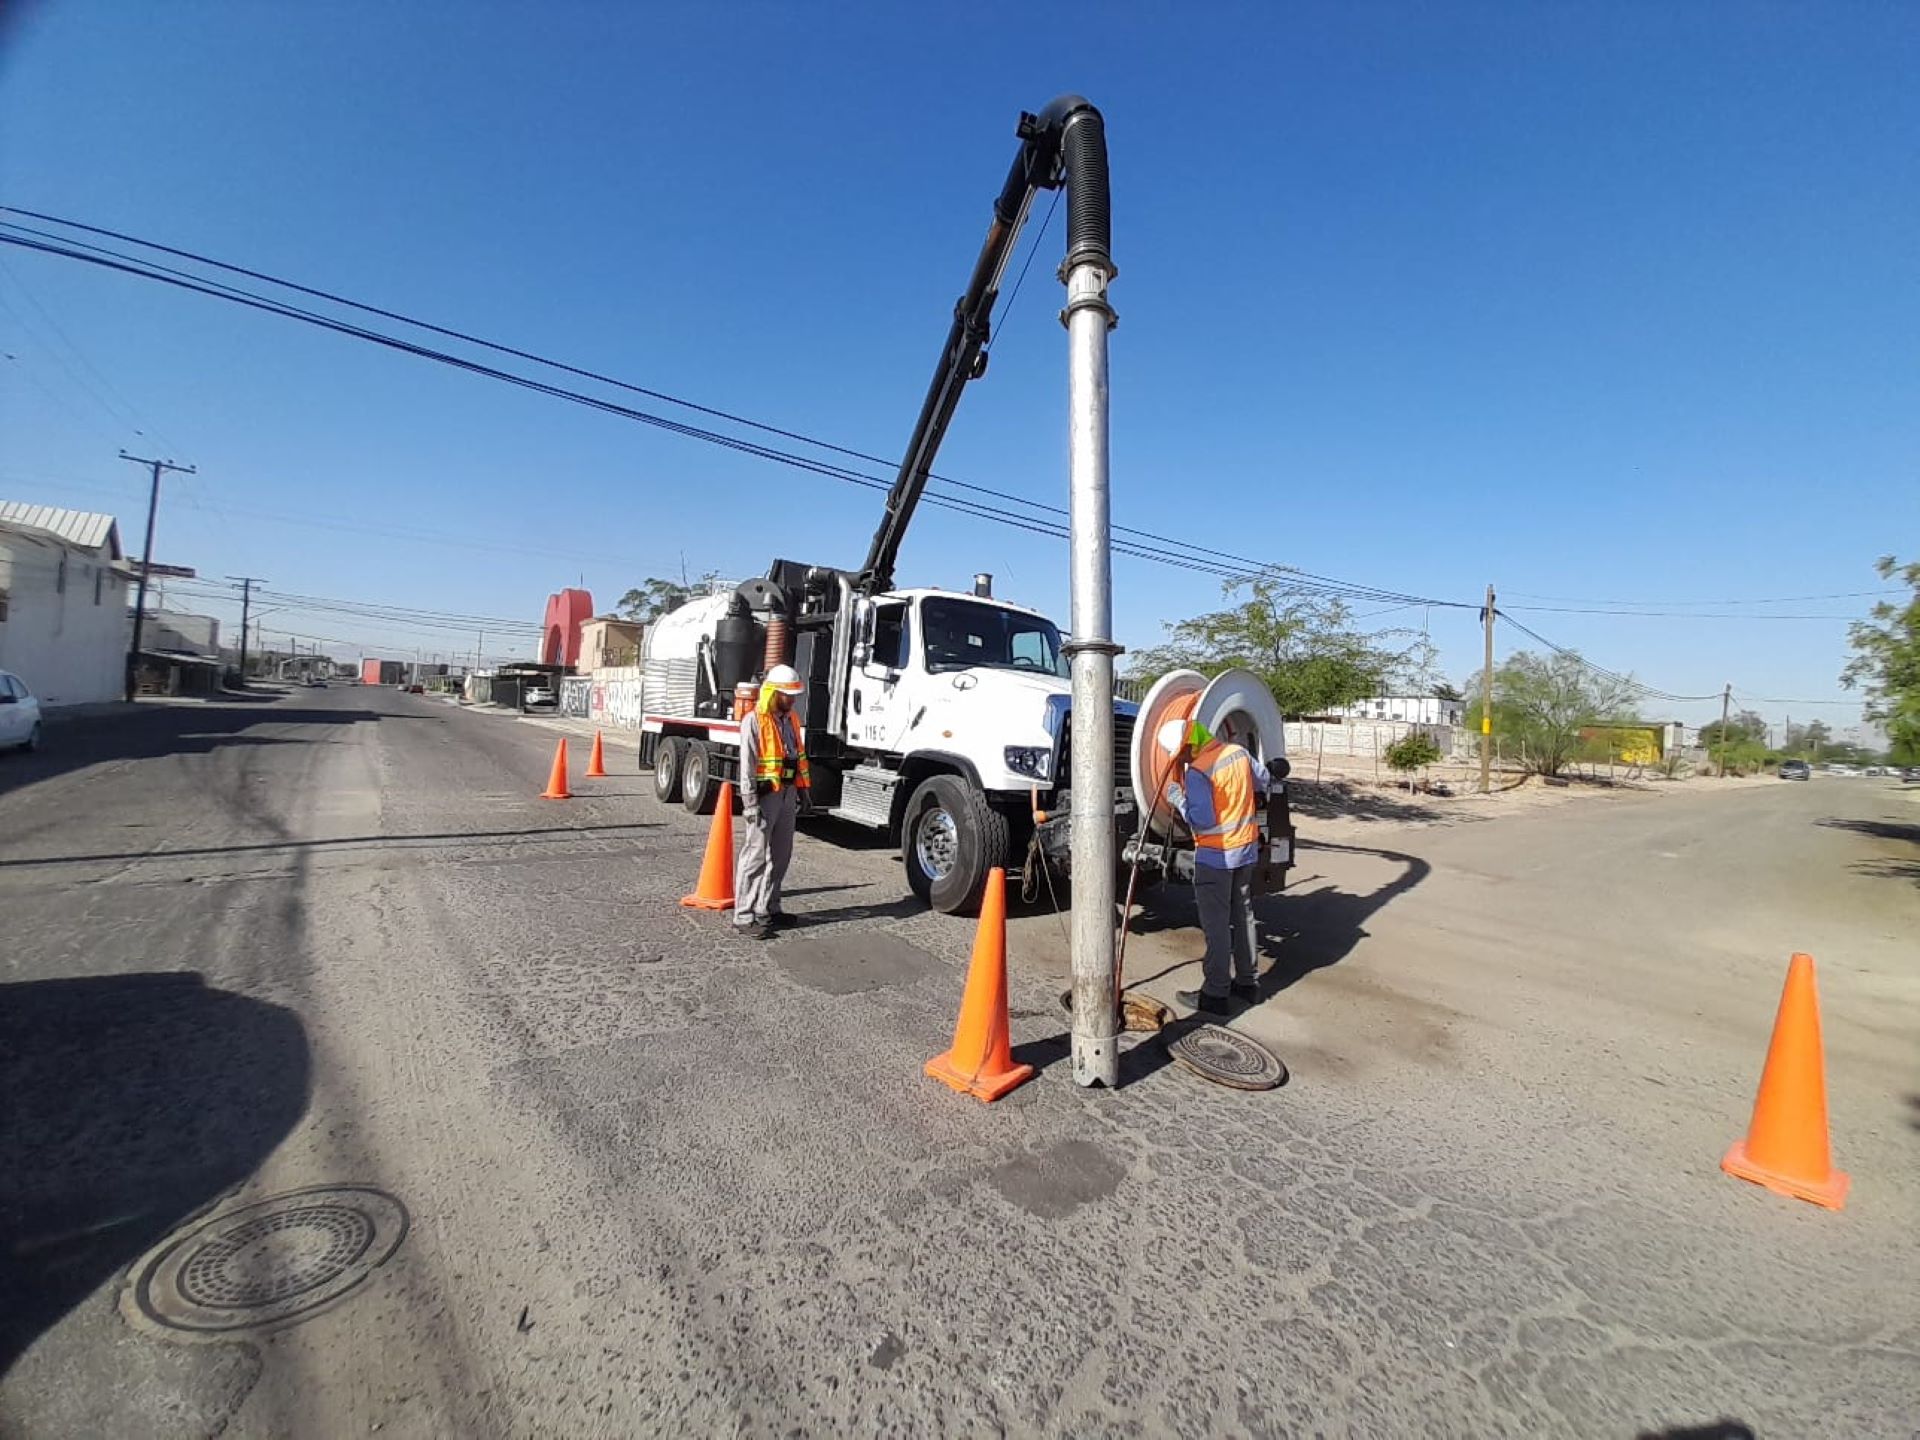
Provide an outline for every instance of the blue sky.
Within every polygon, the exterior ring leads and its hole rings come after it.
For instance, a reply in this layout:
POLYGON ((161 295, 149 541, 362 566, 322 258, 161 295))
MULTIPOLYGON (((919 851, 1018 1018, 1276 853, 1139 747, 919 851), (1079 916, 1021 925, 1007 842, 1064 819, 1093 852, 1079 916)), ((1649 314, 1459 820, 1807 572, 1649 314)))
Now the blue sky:
MULTIPOLYGON (((1920 10, 1908 5, 1113 6, 1089 26, 1083 7, 292 5, 14 0, 0 29, 0 198, 251 265, 885 455, 901 449, 1009 157, 1015 113, 1078 89, 1107 112, 1114 178, 1113 472, 1117 520, 1398 592, 1475 602, 1490 579, 1507 606, 1595 600, 1714 601, 1871 591, 1875 555, 1920 552, 1919 168, 1920 10)), ((0 496, 112 509, 136 533, 144 488, 116 448, 192 460, 201 473, 170 484, 156 556, 302 593, 535 620, 548 591, 583 578, 603 606, 646 574, 758 572, 772 553, 857 565, 876 521, 878 496, 233 307, 8 247, 0 248, 0 496)), ((1543 634, 1670 691, 1834 700, 1845 623, 1518 612, 1543 634)), ((940 462, 943 473, 1064 504, 1065 395, 1056 220, 980 384, 970 387, 940 462)), ((902 556, 901 579, 956 586, 987 568, 1004 594, 1066 615, 1065 546, 981 521, 923 510, 902 556)), ((1213 580, 1125 558, 1115 565, 1118 638, 1135 647, 1218 599, 1213 580)), ((1365 622, 1427 624, 1455 678, 1478 662, 1474 614, 1412 609, 1365 622)), ((313 633, 440 649, 431 636, 290 610, 313 633)), ((1735 612, 1848 615, 1867 600, 1732 607, 1735 612)))

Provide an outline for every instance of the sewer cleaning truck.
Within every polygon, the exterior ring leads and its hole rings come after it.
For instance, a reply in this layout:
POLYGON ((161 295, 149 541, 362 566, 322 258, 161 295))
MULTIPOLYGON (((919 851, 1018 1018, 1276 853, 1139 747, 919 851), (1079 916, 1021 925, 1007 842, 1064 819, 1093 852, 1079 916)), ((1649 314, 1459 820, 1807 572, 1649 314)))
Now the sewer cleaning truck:
MULTIPOLYGON (((897 586, 895 561, 963 389, 985 372, 989 322, 1006 267, 1037 190, 1073 184, 1069 244, 1106 233, 1105 149, 1096 109, 1071 95, 1020 121, 1021 148, 1008 175, 865 561, 858 569, 775 557, 764 574, 725 591, 688 600, 651 623, 644 637, 640 761, 660 801, 707 814, 739 775, 739 716, 771 666, 790 663, 808 686, 796 705, 810 761, 813 801, 820 811, 897 839, 912 892, 943 913, 975 908, 991 869, 1033 861, 1065 872, 1069 863, 1074 788, 1110 787, 1117 856, 1154 876, 1190 868, 1192 842, 1156 802, 1143 819, 1138 796, 1158 797, 1149 730, 1134 744, 1143 706, 1113 704, 1111 773, 1093 777, 1074 772, 1068 642, 1045 614, 996 597, 984 572, 965 589, 897 586), (1076 143, 1097 163, 1069 164, 1076 143)), ((1246 671, 1225 688, 1187 670, 1160 682, 1145 709, 1150 719, 1177 709, 1223 728, 1284 774, 1284 731, 1270 694, 1246 671)), ((1269 829, 1291 837, 1282 797, 1269 829)))

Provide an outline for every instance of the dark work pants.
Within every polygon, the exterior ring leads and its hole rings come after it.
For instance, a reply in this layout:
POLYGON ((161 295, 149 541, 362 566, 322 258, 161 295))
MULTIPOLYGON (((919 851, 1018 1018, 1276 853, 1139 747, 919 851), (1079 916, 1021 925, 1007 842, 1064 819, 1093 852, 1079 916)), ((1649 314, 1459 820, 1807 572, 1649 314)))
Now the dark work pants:
POLYGON ((1250 890, 1254 867, 1250 864, 1229 870, 1195 864, 1194 889, 1206 945, 1203 963, 1203 992, 1214 997, 1227 997, 1231 980, 1250 985, 1256 980, 1256 942, 1250 890))

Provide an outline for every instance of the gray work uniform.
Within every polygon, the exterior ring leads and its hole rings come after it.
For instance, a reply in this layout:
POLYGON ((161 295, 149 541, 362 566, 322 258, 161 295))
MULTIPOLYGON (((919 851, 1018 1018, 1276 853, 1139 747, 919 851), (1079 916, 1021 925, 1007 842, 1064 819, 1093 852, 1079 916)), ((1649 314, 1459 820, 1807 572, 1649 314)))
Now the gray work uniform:
MULTIPOLYGON (((755 776, 759 759, 760 734, 757 713, 751 712, 741 720, 739 785, 742 799, 745 838, 736 863, 734 925, 743 928, 766 922, 781 913, 780 890, 791 857, 799 799, 799 788, 789 782, 777 790, 756 788, 755 776)), ((776 717, 786 730, 790 754, 795 747, 794 717, 789 712, 776 717)))

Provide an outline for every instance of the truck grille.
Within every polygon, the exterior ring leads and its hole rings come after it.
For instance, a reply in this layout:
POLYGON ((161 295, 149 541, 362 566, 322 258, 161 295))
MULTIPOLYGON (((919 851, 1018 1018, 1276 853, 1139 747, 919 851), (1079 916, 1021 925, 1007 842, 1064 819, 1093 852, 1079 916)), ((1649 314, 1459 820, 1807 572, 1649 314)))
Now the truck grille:
MULTIPOLYGON (((1125 791, 1131 789, 1131 750, 1134 732, 1137 721, 1134 715, 1116 713, 1113 724, 1113 744, 1114 762, 1112 780, 1116 789, 1125 791)), ((1071 717, 1070 712, 1062 731, 1059 769, 1055 784, 1062 787, 1071 787, 1073 780, 1071 765, 1071 717)))

